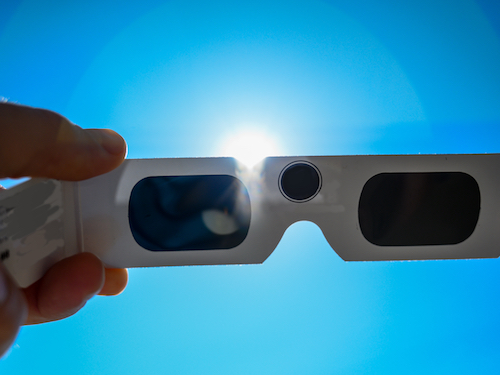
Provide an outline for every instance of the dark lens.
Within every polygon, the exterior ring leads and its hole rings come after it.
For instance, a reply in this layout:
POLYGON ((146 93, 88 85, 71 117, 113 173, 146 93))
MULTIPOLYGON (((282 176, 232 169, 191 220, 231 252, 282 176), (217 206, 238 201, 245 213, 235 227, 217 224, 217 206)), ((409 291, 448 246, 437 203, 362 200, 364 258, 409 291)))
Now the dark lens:
POLYGON ((157 251, 180 250, 198 250, 227 249, 235 247, 242 243, 248 232, 250 224, 250 201, 248 193, 242 182, 233 176, 225 175, 202 175, 200 176, 162 176, 148 177, 138 182, 132 190, 129 203, 129 223, 133 236, 139 245, 149 250, 157 251))
POLYGON ((280 184, 281 190, 285 197, 293 201, 300 202, 310 200, 318 193, 321 186, 321 179, 318 171, 310 164, 299 162, 300 163, 293 164, 285 168, 281 175, 280 184))
POLYGON ((478 220, 480 208, 480 194, 479 187, 475 179, 467 174, 459 172, 438 172, 436 173, 385 173, 374 176, 364 185, 359 204, 359 221, 361 230, 365 238, 373 244, 383 246, 409 246, 457 244, 465 240, 473 233, 478 220))

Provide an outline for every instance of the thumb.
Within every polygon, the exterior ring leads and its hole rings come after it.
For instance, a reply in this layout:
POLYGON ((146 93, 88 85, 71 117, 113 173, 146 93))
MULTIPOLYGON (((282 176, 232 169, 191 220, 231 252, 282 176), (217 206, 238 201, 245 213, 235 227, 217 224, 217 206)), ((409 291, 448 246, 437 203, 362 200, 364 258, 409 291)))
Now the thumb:
POLYGON ((26 176, 35 177, 43 177, 74 181, 90 178, 110 171, 120 165, 126 154, 126 144, 122 137, 110 129, 83 129, 73 124, 61 115, 51 111, 4 103, 0 103, 0 178, 10 177, 14 178, 26 176))

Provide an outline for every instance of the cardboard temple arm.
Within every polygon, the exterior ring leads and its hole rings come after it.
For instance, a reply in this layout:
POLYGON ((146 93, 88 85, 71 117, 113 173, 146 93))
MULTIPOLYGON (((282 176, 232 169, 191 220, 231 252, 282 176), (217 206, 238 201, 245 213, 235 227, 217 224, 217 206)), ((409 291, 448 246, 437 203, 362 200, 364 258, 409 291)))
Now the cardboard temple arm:
POLYGON ((42 277, 49 268, 60 260, 82 251, 81 234, 81 226, 79 217, 78 182, 65 182, 49 179, 32 179, 5 191, 0 196, 0 260, 20 287, 27 287, 42 277))

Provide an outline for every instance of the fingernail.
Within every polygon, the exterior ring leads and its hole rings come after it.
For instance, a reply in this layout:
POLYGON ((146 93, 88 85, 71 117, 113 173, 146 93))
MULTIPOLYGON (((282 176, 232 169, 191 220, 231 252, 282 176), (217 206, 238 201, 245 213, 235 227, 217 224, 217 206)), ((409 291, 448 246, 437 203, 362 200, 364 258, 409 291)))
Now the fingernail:
POLYGON ((99 141, 102 147, 109 153, 114 155, 118 155, 123 153, 125 146, 125 142, 123 138, 117 133, 112 130, 108 129, 99 129, 99 141))

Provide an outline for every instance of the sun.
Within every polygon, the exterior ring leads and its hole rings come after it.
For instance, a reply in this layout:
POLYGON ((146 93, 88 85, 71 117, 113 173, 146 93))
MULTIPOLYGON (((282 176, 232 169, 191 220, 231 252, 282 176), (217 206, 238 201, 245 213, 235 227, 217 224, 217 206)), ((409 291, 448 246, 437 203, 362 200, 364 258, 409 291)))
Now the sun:
POLYGON ((270 135, 262 130, 246 129, 229 135, 222 141, 222 155, 236 158, 237 160, 248 168, 252 168, 266 157, 280 155, 281 149, 276 140, 270 135))

